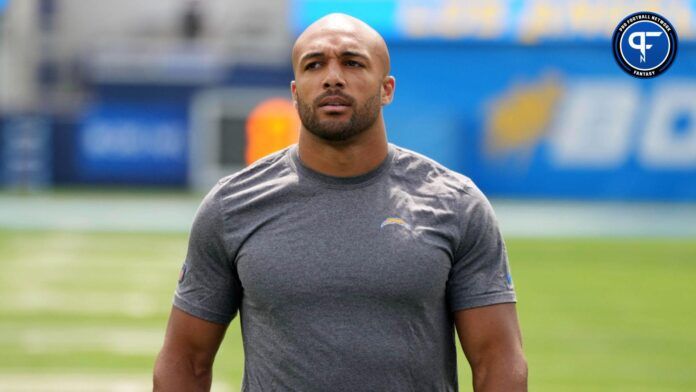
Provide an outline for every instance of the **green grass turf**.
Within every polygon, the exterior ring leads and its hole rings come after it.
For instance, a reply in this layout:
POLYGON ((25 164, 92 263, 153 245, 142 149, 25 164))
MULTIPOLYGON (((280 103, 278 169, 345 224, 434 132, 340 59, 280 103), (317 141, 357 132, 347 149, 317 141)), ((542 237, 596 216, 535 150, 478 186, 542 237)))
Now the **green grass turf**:
MULTIPOLYGON (((530 391, 696 391, 696 257, 696 240, 636 239, 508 239, 508 248, 519 299, 518 307, 530 370, 530 391)), ((186 236, 181 234, 134 234, 0 231, 0 374, 91 374, 140 375, 146 383, 163 335, 172 294, 186 247, 186 236)), ((232 324, 215 364, 215 380, 226 382, 236 391, 241 381, 243 358, 239 326, 237 320, 232 324)), ((471 390, 469 368, 460 353, 460 389, 471 390)))

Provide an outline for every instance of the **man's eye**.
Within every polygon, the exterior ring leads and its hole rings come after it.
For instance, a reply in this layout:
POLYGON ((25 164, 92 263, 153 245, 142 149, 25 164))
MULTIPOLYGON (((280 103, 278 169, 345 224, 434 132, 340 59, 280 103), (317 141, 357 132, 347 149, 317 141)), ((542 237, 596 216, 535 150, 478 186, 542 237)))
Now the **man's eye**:
POLYGON ((347 60, 345 64, 350 67, 362 67, 362 64, 356 61, 352 60, 347 60))
POLYGON ((320 63, 318 62, 310 62, 305 66, 305 70, 315 69, 319 67, 320 63))

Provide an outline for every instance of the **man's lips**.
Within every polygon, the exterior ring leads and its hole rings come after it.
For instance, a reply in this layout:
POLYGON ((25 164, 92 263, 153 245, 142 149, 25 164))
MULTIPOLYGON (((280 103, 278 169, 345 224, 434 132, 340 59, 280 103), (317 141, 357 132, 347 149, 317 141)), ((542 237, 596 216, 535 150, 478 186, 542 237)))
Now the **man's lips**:
POLYGON ((351 106, 351 102, 349 99, 339 96, 328 96, 321 99, 318 104, 319 107, 326 107, 335 108, 346 107, 351 106))
POLYGON ((332 115, 339 114, 347 113, 350 109, 351 108, 350 106, 342 105, 334 105, 328 104, 319 107, 318 110, 321 112, 332 115))

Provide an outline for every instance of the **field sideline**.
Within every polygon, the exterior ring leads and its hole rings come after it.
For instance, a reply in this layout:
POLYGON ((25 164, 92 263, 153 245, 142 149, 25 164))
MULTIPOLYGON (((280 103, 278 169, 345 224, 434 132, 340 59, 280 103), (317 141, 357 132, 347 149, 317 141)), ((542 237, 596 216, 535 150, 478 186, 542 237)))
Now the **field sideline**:
MULTIPOLYGON (((693 303, 696 295, 696 241, 692 239, 636 239, 510 238, 507 245, 520 301, 518 305, 530 370, 530 391, 696 391, 696 336, 693 332, 696 321, 693 303)), ((0 391, 149 391, 151 368, 162 339, 173 290, 186 247, 186 233, 132 233, 1 230, 0 235, 0 347, 0 391)), ((243 358, 238 322, 233 322, 215 366, 215 391, 240 390, 243 358)), ((460 391, 471 390, 467 365, 460 353, 460 391)))
MULTIPOLYGON (((185 233, 189 230, 193 216, 204 195, 195 193, 160 191, 112 191, 105 189, 80 192, 73 190, 30 193, 0 192, 0 228, 27 230, 50 230, 120 232, 185 233)), ((696 203, 594 201, 518 200, 493 199, 492 202, 504 236, 582 238, 628 237, 696 238, 696 203)))

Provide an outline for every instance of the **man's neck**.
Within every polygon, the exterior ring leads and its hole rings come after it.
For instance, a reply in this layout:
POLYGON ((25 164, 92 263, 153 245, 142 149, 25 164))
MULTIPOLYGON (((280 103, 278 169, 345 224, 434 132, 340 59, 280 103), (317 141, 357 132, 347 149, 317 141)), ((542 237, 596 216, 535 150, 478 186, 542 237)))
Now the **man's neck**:
POLYGON ((337 177, 352 177, 367 173, 378 167, 388 155, 388 145, 384 128, 380 127, 379 129, 370 129, 350 140, 342 142, 332 142, 324 140, 312 134, 305 129, 301 129, 298 146, 299 156, 302 164, 315 171, 327 175, 337 177))

